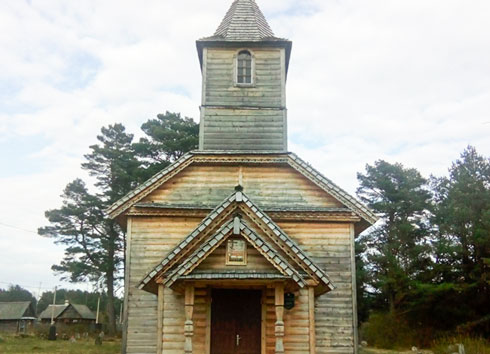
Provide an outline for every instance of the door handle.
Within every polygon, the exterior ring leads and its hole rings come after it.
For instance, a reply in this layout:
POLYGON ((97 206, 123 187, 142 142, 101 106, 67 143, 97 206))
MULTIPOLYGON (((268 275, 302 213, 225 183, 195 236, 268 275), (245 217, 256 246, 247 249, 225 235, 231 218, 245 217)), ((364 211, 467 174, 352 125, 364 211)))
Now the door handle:
POLYGON ((237 334, 236 337, 236 346, 238 347, 240 343, 241 338, 240 335, 237 334))

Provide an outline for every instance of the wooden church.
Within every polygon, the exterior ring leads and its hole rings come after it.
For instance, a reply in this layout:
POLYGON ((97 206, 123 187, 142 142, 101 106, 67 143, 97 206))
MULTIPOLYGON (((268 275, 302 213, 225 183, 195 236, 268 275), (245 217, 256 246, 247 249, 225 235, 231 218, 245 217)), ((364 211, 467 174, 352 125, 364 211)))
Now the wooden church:
POLYGON ((200 125, 199 149, 187 154, 124 197, 109 209, 110 216, 117 219, 127 231, 124 352, 128 353, 243 354, 288 353, 355 353, 357 349, 354 237, 376 221, 376 216, 367 208, 293 153, 287 151, 287 115, 285 89, 292 42, 275 36, 254 0, 235 0, 214 35, 196 41, 203 79, 200 125))

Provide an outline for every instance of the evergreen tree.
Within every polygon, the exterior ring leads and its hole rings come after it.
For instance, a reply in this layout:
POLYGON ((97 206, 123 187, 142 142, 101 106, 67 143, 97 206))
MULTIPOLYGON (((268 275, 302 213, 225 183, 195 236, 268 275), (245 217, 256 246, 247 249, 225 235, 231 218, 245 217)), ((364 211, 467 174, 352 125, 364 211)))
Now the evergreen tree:
POLYGON ((368 263, 367 270, 369 274, 368 285, 376 290, 378 298, 387 304, 391 313, 402 305, 414 282, 424 277, 424 271, 431 266, 430 249, 427 238, 429 226, 427 221, 431 195, 427 188, 426 181, 416 169, 404 168, 400 163, 392 164, 381 160, 375 162, 374 166, 366 165, 366 174, 358 173, 358 179, 360 183, 357 193, 361 200, 371 207, 381 218, 377 225, 373 227, 369 233, 362 236, 358 241, 366 247, 363 256, 368 263))
POLYGON ((116 327, 114 301, 114 287, 123 265, 124 253, 125 235, 115 220, 109 219, 104 211, 107 207, 127 193, 136 186, 139 164, 132 149, 132 135, 125 132, 125 128, 119 123, 101 130, 102 134, 97 137, 100 143, 90 147, 92 153, 85 155, 87 162, 82 164, 82 168, 86 169, 90 175, 96 178, 95 186, 99 189, 97 194, 90 193, 82 180, 78 179, 68 184, 62 196, 63 204, 61 208, 47 211, 46 216, 51 225, 39 229, 39 234, 55 238, 55 243, 65 245, 65 256, 59 265, 53 265, 52 269, 60 274, 66 274, 65 278, 73 282, 91 281, 97 284, 102 278, 107 296, 107 305, 106 309, 109 322, 109 332, 114 334, 116 327))
POLYGON ((145 177, 149 177, 164 168, 177 159, 189 151, 197 149, 198 143, 199 125, 195 123, 193 119, 186 117, 182 118, 179 113, 172 113, 167 111, 165 114, 158 114, 156 119, 150 119, 140 127, 145 132, 146 137, 141 138, 139 142, 134 144, 134 147, 138 156, 144 164, 145 168, 145 177))
POLYGON ((487 328, 489 323, 488 312, 480 310, 490 308, 490 159, 479 155, 474 147, 468 146, 457 161, 453 163, 449 171, 449 176, 433 180, 435 195, 434 201, 435 207, 433 221, 436 237, 435 247, 436 273, 435 281, 445 284, 445 288, 453 290, 451 294, 460 309, 464 309, 464 316, 466 321, 475 321, 487 314, 487 328))
POLYGON ((10 302, 25 301, 29 301, 35 304, 36 300, 32 293, 18 285, 10 285, 8 289, 0 289, 0 302, 10 302))

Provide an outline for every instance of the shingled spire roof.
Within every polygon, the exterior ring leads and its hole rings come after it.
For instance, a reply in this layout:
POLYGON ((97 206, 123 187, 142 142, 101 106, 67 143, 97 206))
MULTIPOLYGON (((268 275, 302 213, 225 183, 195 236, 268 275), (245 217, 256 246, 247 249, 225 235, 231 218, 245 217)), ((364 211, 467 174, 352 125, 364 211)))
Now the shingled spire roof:
POLYGON ((243 45, 257 47, 274 47, 285 48, 286 52, 286 73, 288 69, 292 43, 286 39, 276 37, 268 24, 266 19, 254 0, 234 0, 230 8, 213 36, 202 38, 196 41, 201 68, 203 64, 203 48, 208 47, 216 47, 241 48, 243 45))
POLYGON ((274 34, 268 24, 266 19, 254 0, 235 0, 215 33, 214 36, 226 41, 256 41, 269 40, 274 38, 274 34))

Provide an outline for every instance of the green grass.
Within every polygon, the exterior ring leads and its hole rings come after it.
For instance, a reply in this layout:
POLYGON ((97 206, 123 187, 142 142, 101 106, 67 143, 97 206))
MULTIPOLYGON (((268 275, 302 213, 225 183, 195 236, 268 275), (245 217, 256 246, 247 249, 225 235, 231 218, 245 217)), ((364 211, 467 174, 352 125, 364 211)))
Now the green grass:
POLYGON ((120 353, 121 344, 119 339, 106 339, 101 346, 96 346, 92 338, 78 340, 74 343, 64 340, 50 341, 36 337, 27 337, 25 338, 9 336, 0 336, 4 340, 0 342, 0 354, 8 354, 12 353, 19 354, 45 353, 62 354, 111 354, 120 353))

